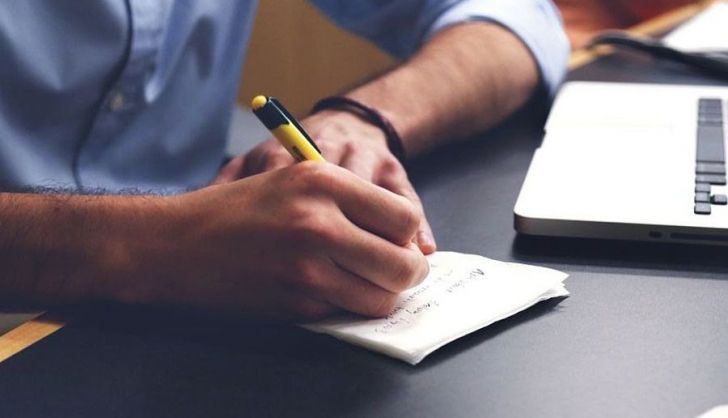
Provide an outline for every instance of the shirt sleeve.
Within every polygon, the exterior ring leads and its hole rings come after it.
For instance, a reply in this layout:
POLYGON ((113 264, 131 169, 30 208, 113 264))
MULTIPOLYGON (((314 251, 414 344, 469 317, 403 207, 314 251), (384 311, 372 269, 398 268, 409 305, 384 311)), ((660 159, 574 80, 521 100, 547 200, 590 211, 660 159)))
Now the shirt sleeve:
POLYGON ((315 5, 334 21, 352 32, 365 37, 399 58, 405 58, 413 53, 420 45, 439 31, 457 23, 480 20, 496 23, 513 32, 528 48, 537 63, 543 85, 553 97, 566 72, 569 49, 569 43, 564 31, 560 15, 551 0, 361 0, 311 0, 315 5))

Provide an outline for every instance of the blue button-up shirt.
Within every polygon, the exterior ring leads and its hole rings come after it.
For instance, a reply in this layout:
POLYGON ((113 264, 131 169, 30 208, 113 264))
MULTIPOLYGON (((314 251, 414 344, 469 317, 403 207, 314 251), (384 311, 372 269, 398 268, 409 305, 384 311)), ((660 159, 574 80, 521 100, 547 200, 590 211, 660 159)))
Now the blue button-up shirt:
MULTIPOLYGON (((130 188, 158 193, 172 193, 203 186, 214 177, 223 158, 227 129, 256 6, 253 0, 26 0, 0 2, 0 186, 4 190, 33 187, 118 191, 130 188)), ((529 48, 539 65, 544 85, 553 93, 564 73, 568 46, 557 11, 549 0, 314 0, 318 7, 340 25, 370 39, 397 56, 406 57, 435 32, 458 22, 481 19, 496 22, 514 31, 529 48)), ((487 55, 487 50, 472 52, 487 55)))

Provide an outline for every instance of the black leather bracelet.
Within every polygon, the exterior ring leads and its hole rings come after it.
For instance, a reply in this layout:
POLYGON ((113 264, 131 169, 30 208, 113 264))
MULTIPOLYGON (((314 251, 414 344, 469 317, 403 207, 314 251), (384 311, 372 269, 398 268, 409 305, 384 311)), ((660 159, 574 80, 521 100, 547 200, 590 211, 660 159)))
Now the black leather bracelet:
POLYGON ((352 113, 360 117, 366 121, 378 127, 384 132, 389 149, 396 158, 404 163, 405 155, 403 144, 401 138, 389 120, 377 110, 350 98, 342 96, 331 96, 318 101, 314 106, 311 113, 316 113, 328 109, 333 109, 347 111, 352 113))

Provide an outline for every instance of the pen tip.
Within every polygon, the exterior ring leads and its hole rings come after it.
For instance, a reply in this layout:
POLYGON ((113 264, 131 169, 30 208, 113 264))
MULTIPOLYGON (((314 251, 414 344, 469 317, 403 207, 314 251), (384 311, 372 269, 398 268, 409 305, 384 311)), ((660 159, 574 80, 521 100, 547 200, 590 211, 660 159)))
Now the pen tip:
POLYGON ((253 110, 256 110, 262 108, 266 104, 268 100, 266 96, 260 95, 258 95, 252 99, 251 106, 253 110))

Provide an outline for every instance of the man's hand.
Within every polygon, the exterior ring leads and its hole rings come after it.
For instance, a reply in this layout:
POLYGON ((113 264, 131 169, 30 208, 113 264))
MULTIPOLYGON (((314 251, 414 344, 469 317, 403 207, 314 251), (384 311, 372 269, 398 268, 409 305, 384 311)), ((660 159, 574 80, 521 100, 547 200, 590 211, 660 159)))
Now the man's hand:
MULTIPOLYGON (((498 24, 482 21, 455 24, 437 33, 424 44, 415 55, 388 73, 347 93, 348 97, 375 108, 388 119, 400 136, 408 156, 416 156, 447 142, 469 138, 494 126, 527 102, 539 84, 538 67, 530 51, 517 35, 498 24)), ((421 224, 415 240, 425 255, 435 250, 435 243, 418 197, 408 179, 404 169, 388 149, 384 135, 378 128, 351 114, 345 112, 328 111, 317 113, 302 122, 313 137, 327 161, 343 166, 363 178, 409 199, 421 214, 421 224)), ((280 145, 269 139, 246 155, 235 159, 222 169, 214 182, 218 184, 292 164, 293 160, 280 145)))
MULTIPOLYGON (((420 218, 420 226, 413 240, 424 254, 429 254, 435 251, 436 246, 431 229, 426 219, 421 202, 409 180, 406 171, 388 148, 384 134, 379 128, 368 123, 356 116, 345 112, 325 111, 311 116, 302 122, 306 130, 314 139, 326 160, 349 170, 361 178, 407 198, 414 206, 420 218)), ((222 184, 244 177, 288 166, 294 163, 293 159, 283 147, 274 139, 269 139, 256 147, 249 153, 233 160, 223 168, 213 183, 222 184)))
POLYGON ((148 303, 184 304, 227 311, 301 318, 318 317, 340 309, 370 316, 385 316, 393 308, 398 293, 420 283, 428 272, 427 260, 411 241, 419 226, 420 212, 407 199, 368 183, 345 170, 328 163, 304 162, 293 166, 227 184, 212 186, 182 196, 169 198, 172 220, 166 233, 149 238, 151 245, 138 245, 125 259, 137 260, 136 267, 144 281, 115 292, 114 299, 148 303))

